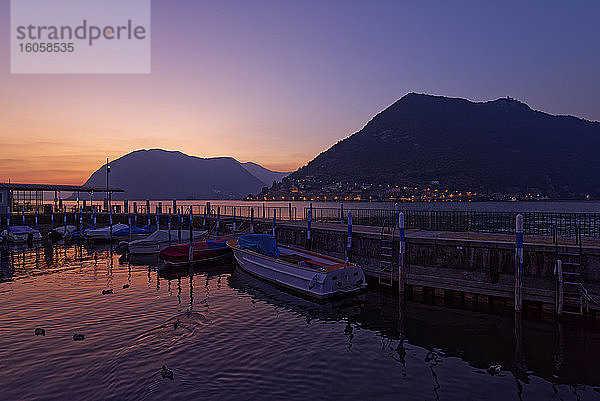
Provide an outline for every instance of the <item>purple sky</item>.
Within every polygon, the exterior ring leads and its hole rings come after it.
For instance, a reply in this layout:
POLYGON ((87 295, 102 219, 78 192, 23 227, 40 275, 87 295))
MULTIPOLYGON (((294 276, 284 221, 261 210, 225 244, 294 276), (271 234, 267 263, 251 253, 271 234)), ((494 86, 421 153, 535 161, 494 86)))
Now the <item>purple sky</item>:
POLYGON ((483 101, 511 95, 534 108, 554 114, 569 114, 600 121, 600 50, 600 2, 503 1, 259 1, 153 0, 152 5, 152 73, 148 75, 9 75, 9 1, 0 4, 4 35, 0 41, 0 135, 4 146, 0 149, 0 180, 29 181, 41 175, 54 182, 83 182, 107 155, 113 159, 135 149, 161 147, 204 157, 230 155, 241 161, 254 161, 273 169, 294 170, 342 138, 359 130, 371 117, 408 92, 421 92, 483 101))

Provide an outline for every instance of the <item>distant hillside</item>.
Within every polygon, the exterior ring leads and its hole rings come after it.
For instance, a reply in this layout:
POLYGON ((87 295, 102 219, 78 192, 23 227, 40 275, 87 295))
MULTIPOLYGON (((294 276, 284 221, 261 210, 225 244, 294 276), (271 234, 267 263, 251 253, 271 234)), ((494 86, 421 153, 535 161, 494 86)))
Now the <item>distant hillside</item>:
MULTIPOLYGON (((114 195, 116 199, 240 199, 251 193, 255 193, 259 191, 266 185, 262 178, 258 178, 252 174, 236 160, 230 157, 204 158, 189 156, 181 152, 154 149, 134 151, 111 162, 110 185, 124 189, 126 193, 114 195)), ((106 171, 105 166, 101 166, 83 185, 106 186, 106 171)), ((266 177, 268 173, 279 174, 265 169, 261 177, 266 177)))
POLYGON ((489 102, 477 103, 468 100, 410 93, 377 115, 360 131, 336 144, 296 172, 284 179, 282 188, 308 182, 313 188, 339 182, 355 182, 403 185, 428 185, 432 181, 439 181, 441 187, 492 192, 514 192, 539 191, 554 197, 580 196, 587 193, 597 196, 600 192, 600 124, 569 116, 556 116, 533 110, 525 104, 510 98, 504 98, 489 102))
POLYGON ((271 186, 275 182, 280 182, 285 177, 291 173, 289 172, 277 172, 269 170, 255 163, 251 162, 241 163, 241 164, 246 170, 259 179, 267 186, 271 186))

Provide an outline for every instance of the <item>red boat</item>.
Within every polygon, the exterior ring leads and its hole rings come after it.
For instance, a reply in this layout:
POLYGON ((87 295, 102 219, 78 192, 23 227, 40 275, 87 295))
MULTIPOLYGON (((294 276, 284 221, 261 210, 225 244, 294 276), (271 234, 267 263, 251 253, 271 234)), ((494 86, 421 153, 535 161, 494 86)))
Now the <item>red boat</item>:
MULTIPOLYGON (((222 259, 232 255, 231 250, 225 243, 230 239, 209 240, 192 243, 193 255, 192 263, 197 263, 222 259)), ((164 260, 166 264, 172 266, 187 265, 190 263, 189 256, 189 244, 181 244, 167 247, 159 253, 159 257, 164 260)))

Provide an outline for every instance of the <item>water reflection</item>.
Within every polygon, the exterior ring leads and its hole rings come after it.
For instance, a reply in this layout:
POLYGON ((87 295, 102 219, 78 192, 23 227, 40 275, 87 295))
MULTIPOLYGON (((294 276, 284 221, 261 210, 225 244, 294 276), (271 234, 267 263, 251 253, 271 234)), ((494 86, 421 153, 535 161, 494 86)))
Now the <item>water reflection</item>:
MULTIPOLYGON (((260 362, 246 359, 248 353, 259 351, 274 358, 271 363, 280 363, 285 354, 277 354, 277 347, 295 349, 300 371, 329 369, 334 360, 340 363, 337 368, 352 374, 354 365, 363 366, 365 375, 382 367, 401 386, 399 380, 414 381, 417 374, 420 381, 415 386, 425 386, 428 392, 422 399, 447 399, 448 387, 456 380, 470 380, 465 386, 478 380, 471 375, 504 383, 516 398, 531 399, 531 388, 543 381, 543 388, 562 398, 585 398, 597 394, 600 372, 595 367, 600 359, 600 334, 596 328, 570 322, 559 323, 528 320, 518 315, 508 317, 406 300, 391 292, 371 290, 357 296, 322 304, 288 293, 239 270, 232 271, 232 265, 184 267, 179 269, 167 269, 153 261, 120 263, 109 247, 56 244, 52 247, 11 249, 5 246, 0 248, 0 276, 3 281, 69 269, 79 269, 75 274, 63 275, 64 282, 80 279, 82 283, 116 289, 114 296, 98 296, 98 287, 92 287, 98 303, 105 302, 89 319, 98 319, 103 308, 113 308, 113 316, 122 316, 123 326, 136 333, 133 344, 125 344, 116 358, 119 364, 135 371, 140 352, 146 359, 159 355, 167 359, 176 354, 178 347, 189 347, 191 353, 204 340, 204 351, 217 358, 225 358, 221 367, 223 371, 234 369, 237 375, 253 378, 253 374, 236 365, 240 360, 253 366, 260 362), (328 345, 303 360, 302 340, 316 348, 325 337, 315 338, 316 333, 327 333, 328 345), (198 313, 217 323, 210 335, 205 332, 206 326, 187 321, 191 313, 198 313), (287 325, 295 328, 298 341, 276 343, 290 331, 287 325), (502 374, 492 378, 485 371, 494 364, 502 365, 502 374), (256 332, 270 337, 269 329, 276 331, 269 343, 253 336, 256 332), (151 326, 144 320, 147 314, 157 314, 151 326), (118 291, 123 283, 132 286, 132 291, 118 291), (173 330, 177 318, 186 330, 173 330), (367 352, 373 352, 372 342, 379 351, 375 357, 367 352), (322 357, 328 352, 337 354, 329 359, 322 357), (463 365, 454 371, 458 359, 463 365), (143 351, 150 346, 153 353, 143 351)), ((79 303, 89 305, 88 297, 78 290, 63 291, 73 302, 64 302, 58 315, 67 320, 79 303)), ((31 287, 21 286, 34 303, 39 301, 31 287)), ((44 287, 44 278, 39 278, 38 293, 54 288, 50 284, 44 287)), ((191 354, 188 369, 193 369, 193 361, 203 355, 191 354)), ((113 338, 104 338, 106 348, 113 343, 113 338)), ((224 373, 216 372, 214 377, 217 384, 224 373)), ((50 310, 48 322, 56 320, 50 310)), ((34 308, 21 312, 36 314, 34 308)))

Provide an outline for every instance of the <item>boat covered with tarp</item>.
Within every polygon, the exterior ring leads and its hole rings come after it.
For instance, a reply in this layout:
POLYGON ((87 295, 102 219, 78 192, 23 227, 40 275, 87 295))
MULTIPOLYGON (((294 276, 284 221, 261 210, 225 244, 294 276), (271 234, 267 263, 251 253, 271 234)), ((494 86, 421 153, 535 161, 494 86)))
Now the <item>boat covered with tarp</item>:
MULTIPOLYGON (((141 238, 148 235, 154 231, 147 227, 130 226, 120 223, 112 225, 112 239, 126 239, 130 237, 135 238, 141 238)), ((106 226, 108 227, 85 229, 83 233, 84 238, 92 240, 107 240, 111 238, 111 226, 106 226)), ((73 236, 75 236, 74 232, 73 236)))
POLYGON ((210 240, 195 242, 192 245, 192 253, 190 253, 190 244, 172 245, 160 251, 159 256, 164 261, 167 266, 172 266, 189 265, 190 263, 196 263, 223 259, 231 256, 231 251, 227 244, 228 239, 219 239, 215 240, 210 240))
POLYGON ((10 226, 1 233, 2 237, 4 237, 6 241, 14 243, 24 243, 30 241, 41 241, 42 237, 40 231, 25 225, 19 226, 10 226))
MULTIPOLYGON (((188 230, 157 230, 146 237, 129 242, 128 249, 131 254, 153 254, 158 253, 162 250, 173 244, 187 242, 189 247, 190 234, 188 230)), ((207 234, 207 231, 194 231, 192 235, 193 242, 198 242, 204 240, 207 234)))
POLYGON ((240 267, 245 271, 272 283, 316 299, 324 299, 358 292, 366 288, 366 280, 361 266, 332 257, 293 247, 278 245, 275 238, 271 235, 265 234, 248 234, 227 243, 232 250, 240 267))

